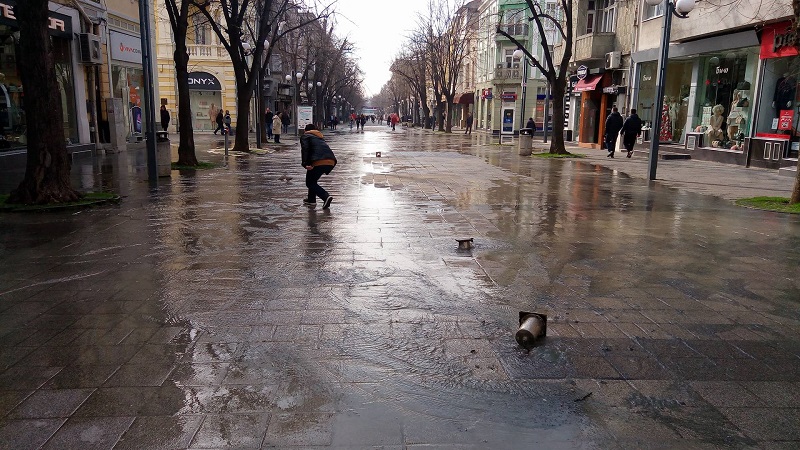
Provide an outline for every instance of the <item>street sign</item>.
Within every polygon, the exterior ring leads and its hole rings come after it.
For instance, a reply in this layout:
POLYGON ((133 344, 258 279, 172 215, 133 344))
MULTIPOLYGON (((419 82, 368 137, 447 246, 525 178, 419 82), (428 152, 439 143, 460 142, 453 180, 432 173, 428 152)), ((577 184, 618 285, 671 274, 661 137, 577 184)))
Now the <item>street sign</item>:
POLYGON ((584 65, 580 65, 577 70, 576 75, 579 80, 583 80, 588 74, 588 67, 584 65))

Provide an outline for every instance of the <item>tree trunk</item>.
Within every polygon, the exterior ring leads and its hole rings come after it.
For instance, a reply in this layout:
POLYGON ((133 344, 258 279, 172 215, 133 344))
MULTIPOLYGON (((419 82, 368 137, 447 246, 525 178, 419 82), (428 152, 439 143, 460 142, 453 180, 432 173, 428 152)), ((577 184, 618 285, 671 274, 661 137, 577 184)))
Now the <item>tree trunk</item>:
POLYGON ((9 197, 8 203, 37 204, 67 202, 79 199, 81 194, 72 189, 70 181, 71 160, 67 152, 63 124, 63 113, 60 93, 56 78, 52 45, 48 33, 48 0, 26 0, 17 4, 15 9, 20 31, 20 50, 18 58, 20 76, 25 93, 24 100, 25 113, 27 118, 27 161, 24 179, 9 197))
POLYGON ((446 96, 447 101, 446 104, 446 109, 445 130, 448 134, 452 132, 453 104, 454 96, 450 97, 446 96))
MULTIPOLYGON (((564 136, 564 101, 566 82, 564 78, 557 78, 551 85, 552 96, 553 100, 552 115, 552 136, 550 149, 550 153, 557 154, 569 154, 565 147, 564 136)), ((545 118, 544 127, 547 127, 547 118, 545 118)), ((545 101, 550 101, 546 97, 545 101)))
POLYGON ((800 203, 800 158, 798 161, 797 171, 794 184, 792 193, 790 199, 790 204, 800 203))
MULTIPOLYGON (((236 108, 237 116, 235 128, 235 143, 232 150, 242 152, 249 152, 249 125, 250 101, 252 97, 252 89, 249 88, 249 84, 242 80, 237 83, 237 103, 236 108)), ((293 113, 290 117, 293 121, 297 121, 293 113)))
POLYGON ((446 103, 444 102, 438 102, 437 106, 437 110, 438 118, 437 116, 438 124, 438 131, 444 131, 445 111, 446 103))
POLYGON ((177 164, 187 166, 197 166, 198 162, 195 152, 195 146, 193 136, 192 114, 188 80, 188 67, 189 57, 185 42, 185 28, 183 36, 175 36, 175 50, 174 57, 176 72, 176 79, 178 91, 178 111, 179 137, 178 160, 177 164))

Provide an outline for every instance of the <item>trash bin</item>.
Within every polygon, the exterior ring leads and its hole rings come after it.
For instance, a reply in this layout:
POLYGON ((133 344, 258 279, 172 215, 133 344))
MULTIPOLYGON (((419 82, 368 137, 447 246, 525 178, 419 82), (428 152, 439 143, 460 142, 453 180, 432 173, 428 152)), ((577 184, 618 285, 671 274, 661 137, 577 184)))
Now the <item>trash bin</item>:
POLYGON ((171 174, 171 146, 167 131, 157 131, 156 136, 156 145, 158 176, 161 177, 169 177, 171 174))
POLYGON ((533 143, 532 136, 532 130, 528 128, 523 128, 519 130, 519 155, 524 156, 530 156, 532 153, 532 147, 533 143))

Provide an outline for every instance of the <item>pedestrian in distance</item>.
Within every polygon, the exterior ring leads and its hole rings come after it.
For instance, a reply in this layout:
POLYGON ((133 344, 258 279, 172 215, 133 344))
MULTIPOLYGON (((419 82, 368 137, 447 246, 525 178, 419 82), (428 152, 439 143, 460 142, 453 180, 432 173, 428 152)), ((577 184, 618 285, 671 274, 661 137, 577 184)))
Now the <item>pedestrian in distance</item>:
POLYGON ((306 185, 308 189, 308 196, 302 201, 306 205, 316 205, 316 198, 320 198, 323 203, 322 209, 329 209, 333 197, 327 191, 318 184, 318 182, 322 175, 328 175, 338 163, 333 152, 325 141, 322 134, 313 123, 306 125, 304 134, 300 137, 301 155, 301 164, 306 170, 306 185))
POLYGON ((531 136, 535 135, 536 130, 536 126, 534 121, 532 117, 530 117, 527 121, 525 128, 530 129, 531 131, 531 136))
POLYGON ((623 126, 623 119, 616 106, 613 106, 611 114, 608 117, 605 124, 605 142, 608 153, 607 157, 614 158, 615 150, 618 138, 623 126))
POLYGON ((627 158, 631 158, 637 137, 641 134, 642 122, 638 115, 636 109, 631 109, 631 114, 624 122, 620 133, 623 135, 623 145, 625 146, 627 153, 627 158))
POLYGON ((216 127, 214 131, 215 136, 216 135, 218 130, 224 132, 224 118, 222 110, 220 109, 221 110, 217 110, 216 118, 215 119, 216 123, 216 127))
POLYGON ((289 132, 289 127, 291 123, 291 118, 288 111, 284 111, 281 115, 282 133, 285 134, 289 132))
POLYGON ((265 115, 265 119, 266 131, 267 139, 271 139, 273 134, 273 123, 274 113, 269 109, 271 108, 266 108, 265 115))
POLYGON ((399 121, 399 117, 398 115, 393 113, 390 118, 392 131, 395 131, 396 127, 396 125, 399 121))
POLYGON ((361 126, 361 130, 364 131, 364 127, 367 121, 367 119, 366 115, 362 114, 360 118, 361 126))
POLYGON ((160 118, 161 124, 163 131, 167 131, 171 117, 169 112, 166 107, 166 105, 161 105, 160 112, 160 118))
POLYGON ((272 125, 273 123, 273 134, 275 143, 280 143, 280 137, 282 130, 282 117, 281 117, 283 113, 278 113, 274 115, 272 125))
POLYGON ((223 120, 225 126, 224 133, 228 134, 229 136, 231 133, 231 117, 229 111, 230 110, 225 110, 225 114, 223 120))
POLYGON ((467 116, 466 121, 466 125, 465 134, 471 134, 473 122, 474 119, 472 114, 471 113, 467 116))

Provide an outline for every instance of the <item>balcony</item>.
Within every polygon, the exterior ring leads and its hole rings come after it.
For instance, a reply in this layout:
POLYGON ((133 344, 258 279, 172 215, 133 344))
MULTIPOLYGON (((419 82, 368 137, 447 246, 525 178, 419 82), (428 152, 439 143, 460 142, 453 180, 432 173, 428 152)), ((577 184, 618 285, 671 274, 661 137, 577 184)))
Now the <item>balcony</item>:
POLYGON ((580 62, 591 60, 604 60, 606 53, 613 51, 614 47, 615 33, 593 33, 579 36, 575 40, 575 44, 573 50, 573 61, 580 62))
POLYGON ((195 60, 200 59, 230 59, 224 47, 220 45, 187 45, 187 51, 190 58, 195 60))
POLYGON ((494 74, 493 80, 496 82, 521 81, 523 74, 522 70, 519 63, 515 63, 512 67, 508 68, 506 64, 498 64, 495 69, 494 74))
MULTIPOLYGON (((518 23, 514 24, 501 24, 497 27, 499 28, 515 38, 526 38, 528 35, 528 31, 529 25, 525 23, 518 23)), ((502 40, 508 39, 503 35, 497 34, 495 39, 502 40)))

